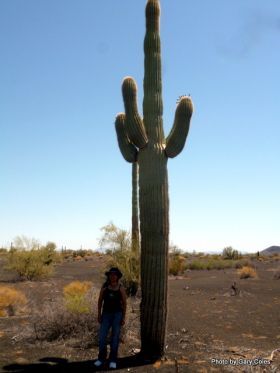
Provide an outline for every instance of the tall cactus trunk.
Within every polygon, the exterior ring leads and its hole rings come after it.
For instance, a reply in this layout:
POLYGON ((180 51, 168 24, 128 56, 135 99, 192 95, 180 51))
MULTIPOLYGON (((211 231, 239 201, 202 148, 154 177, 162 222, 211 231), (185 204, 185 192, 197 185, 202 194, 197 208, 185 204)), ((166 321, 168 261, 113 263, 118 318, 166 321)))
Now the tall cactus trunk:
POLYGON ((142 292, 141 311, 141 349, 145 356, 152 353, 161 357, 164 351, 166 323, 167 315, 167 291, 168 269, 169 221, 168 183, 167 168, 167 157, 164 151, 164 137, 162 121, 162 114, 163 110, 162 99, 161 64, 159 28, 159 2, 149 2, 146 8, 146 33, 144 42, 145 62, 143 111, 144 115, 143 121, 149 140, 147 146, 139 152, 138 160, 139 164, 139 191, 140 213, 141 249, 141 288, 142 292))
POLYGON ((130 249, 136 253, 140 252, 139 251, 140 240, 139 225, 139 208, 138 187, 138 163, 133 161, 132 166, 132 248, 130 249))
POLYGON ((167 171, 167 158, 162 150, 149 146, 139 154, 139 190, 140 212, 141 250, 141 289, 142 293, 141 310, 141 350, 144 356, 162 356, 164 352, 166 323, 167 315, 167 291, 168 269, 169 224, 169 217, 168 213, 169 209, 167 171))
POLYGON ((169 222, 169 209, 167 163, 168 158, 172 158, 179 154, 184 147, 188 132, 193 108, 191 98, 182 95, 176 109, 174 123, 169 136, 165 139, 162 120, 163 107, 162 100, 161 59, 159 27, 160 7, 159 0, 148 0, 146 8, 146 33, 144 42, 145 62, 143 115, 143 120, 138 113, 137 104, 137 87, 135 82, 130 76, 124 79, 122 89, 126 114, 121 113, 117 115, 115 122, 119 146, 122 154, 128 162, 139 162, 139 195, 140 217, 141 247, 141 288, 142 292, 141 309, 141 352, 148 358, 160 357, 164 354, 167 313, 169 222))

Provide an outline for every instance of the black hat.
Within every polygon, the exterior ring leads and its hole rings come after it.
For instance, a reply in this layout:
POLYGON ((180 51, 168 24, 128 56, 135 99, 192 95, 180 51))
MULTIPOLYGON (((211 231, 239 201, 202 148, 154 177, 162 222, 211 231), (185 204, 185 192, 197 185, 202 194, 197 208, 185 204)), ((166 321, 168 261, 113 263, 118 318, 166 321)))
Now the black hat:
POLYGON ((119 279, 123 276, 123 275, 120 270, 116 267, 112 267, 109 271, 105 272, 105 275, 108 276, 112 273, 116 273, 119 279))

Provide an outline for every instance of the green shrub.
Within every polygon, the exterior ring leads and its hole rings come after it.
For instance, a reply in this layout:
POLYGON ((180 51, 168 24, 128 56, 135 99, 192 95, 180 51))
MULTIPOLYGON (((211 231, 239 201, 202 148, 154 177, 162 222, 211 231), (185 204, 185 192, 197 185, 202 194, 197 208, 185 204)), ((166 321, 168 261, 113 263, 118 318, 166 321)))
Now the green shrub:
POLYGON ((235 265, 235 261, 231 260, 215 259, 208 259, 204 260, 195 260, 185 266, 189 269, 194 270, 212 270, 216 269, 220 270, 222 269, 231 268, 235 265))
POLYGON ((242 268, 242 267, 246 266, 250 266, 250 260, 246 259, 242 259, 234 261, 234 265, 236 269, 242 268))
POLYGON ((196 260, 193 261, 187 265, 187 268, 193 270, 202 270, 206 269, 206 263, 202 261, 196 260))
POLYGON ((73 258, 79 257, 83 258, 90 253, 89 252, 89 251, 84 249, 80 249, 78 250, 74 250, 72 253, 73 258))
POLYGON ((16 272, 20 279, 35 280, 48 276, 52 273, 53 269, 52 264, 51 266, 52 261, 49 256, 49 252, 44 249, 43 250, 37 249, 33 249, 29 251, 13 249, 9 251, 8 258, 8 263, 6 267, 8 269, 16 272))
POLYGON ((112 223, 111 223, 101 228, 104 233, 99 243, 100 247, 107 251, 105 252, 110 258, 108 265, 115 266, 119 268, 123 274, 121 281, 125 288, 128 296, 132 296, 136 295, 140 282, 140 257, 139 250, 132 247, 132 242, 131 235, 128 231, 121 229, 117 227, 112 223))
POLYGON ((3 256, 1 255, 5 256, 8 252, 9 251, 5 248, 1 247, 0 250, 0 256, 3 256))
POLYGON ((140 282, 140 261, 139 252, 135 252, 128 248, 129 249, 120 249, 112 251, 110 255, 111 259, 109 265, 118 267, 123 274, 121 281, 126 290, 127 296, 135 296, 137 292, 140 282))
POLYGON ((177 254, 173 254, 169 256, 169 274, 174 275, 176 275, 175 276, 184 271, 186 267, 185 262, 185 257, 181 255, 177 254))
POLYGON ((40 254, 41 252, 41 257, 44 264, 47 265, 53 264, 58 261, 60 260, 60 256, 56 250, 56 246, 55 243, 49 242, 45 245, 47 246, 41 246, 39 250, 40 254))

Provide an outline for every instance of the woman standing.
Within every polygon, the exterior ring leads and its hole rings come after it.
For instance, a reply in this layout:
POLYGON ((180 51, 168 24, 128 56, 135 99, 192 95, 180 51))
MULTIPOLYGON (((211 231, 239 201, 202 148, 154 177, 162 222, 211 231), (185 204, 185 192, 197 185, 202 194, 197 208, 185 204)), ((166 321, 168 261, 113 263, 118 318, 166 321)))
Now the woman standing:
POLYGON ((119 339, 121 326, 125 324, 126 304, 126 295, 124 287, 118 282, 123 275, 117 267, 113 267, 105 273, 107 280, 100 291, 98 302, 98 322, 101 324, 99 334, 99 352, 98 359, 95 363, 95 366, 101 366, 105 361, 107 357, 107 351, 106 340, 109 331, 112 327, 112 331, 110 347, 109 364, 109 369, 116 369, 116 365, 119 343, 119 339))

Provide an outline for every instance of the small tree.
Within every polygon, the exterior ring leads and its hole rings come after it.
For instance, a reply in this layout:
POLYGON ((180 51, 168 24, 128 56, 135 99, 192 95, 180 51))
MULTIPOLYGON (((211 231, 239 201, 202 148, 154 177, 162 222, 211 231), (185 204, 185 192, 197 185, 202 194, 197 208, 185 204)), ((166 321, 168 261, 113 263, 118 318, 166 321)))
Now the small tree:
POLYGON ((101 228, 104 233, 103 237, 100 240, 99 244, 102 249, 107 249, 107 253, 111 256, 110 264, 119 267, 123 274, 122 282, 126 289, 128 295, 135 295, 138 289, 139 283, 140 271, 140 267, 139 250, 132 250, 132 240, 131 235, 128 231, 120 229, 111 222, 107 225, 101 228))
POLYGON ((23 250, 27 250, 38 249, 40 246, 40 241, 34 238, 30 238, 24 235, 20 235, 15 237, 13 242, 11 245, 11 249, 23 250))
POLYGON ((225 247, 223 250, 223 251, 222 255, 224 259, 228 259, 235 260, 240 259, 242 257, 241 253, 236 250, 235 250, 231 247, 225 247))
POLYGON ((127 231, 119 228, 112 223, 114 222, 111 222, 105 226, 103 226, 100 230, 104 232, 102 237, 99 242, 99 246, 103 249, 106 249, 112 251, 119 250, 121 251, 128 248, 130 244, 131 240, 130 235, 127 231))

